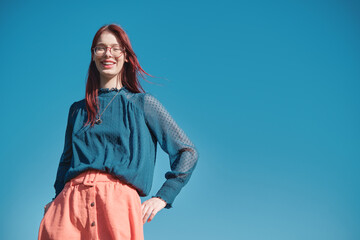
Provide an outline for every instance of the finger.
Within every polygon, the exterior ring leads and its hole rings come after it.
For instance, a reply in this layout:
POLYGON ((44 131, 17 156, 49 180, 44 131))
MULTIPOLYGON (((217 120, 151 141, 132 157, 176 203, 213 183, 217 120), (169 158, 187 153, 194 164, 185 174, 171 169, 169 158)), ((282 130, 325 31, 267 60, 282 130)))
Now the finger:
POLYGON ((145 223, 149 215, 148 211, 146 211, 143 217, 143 223, 145 223))
POLYGON ((151 214, 148 220, 148 222, 152 221, 152 220, 155 216, 157 213, 158 212, 154 210, 151 214))
POLYGON ((143 207, 142 216, 142 218, 144 218, 147 211, 148 211, 149 207, 147 204, 143 207))
POLYGON ((141 209, 142 211, 145 205, 145 202, 144 201, 141 205, 141 209))
POLYGON ((146 222, 148 218, 152 212, 152 209, 148 209, 145 214, 144 219, 143 217, 143 222, 146 222))

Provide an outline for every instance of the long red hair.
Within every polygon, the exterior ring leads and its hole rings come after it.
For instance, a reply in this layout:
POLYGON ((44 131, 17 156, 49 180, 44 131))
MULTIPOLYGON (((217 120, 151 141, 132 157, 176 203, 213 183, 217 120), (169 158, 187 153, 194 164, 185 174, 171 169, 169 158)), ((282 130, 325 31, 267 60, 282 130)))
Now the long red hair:
POLYGON ((93 49, 97 43, 100 36, 104 31, 108 31, 114 34, 120 42, 123 48, 125 48, 125 55, 129 62, 125 62, 122 69, 117 78, 121 77, 121 81, 122 85, 126 87, 131 91, 137 93, 145 92, 139 82, 138 78, 140 77, 145 80, 146 75, 153 77, 143 70, 139 63, 136 55, 133 50, 128 36, 124 30, 120 26, 116 24, 109 24, 101 27, 96 33, 93 39, 92 45, 90 50, 91 52, 91 59, 87 77, 86 89, 85 98, 88 117, 87 121, 85 125, 91 124, 91 126, 94 126, 96 116, 99 110, 98 95, 98 90, 100 87, 100 74, 93 59, 93 49))

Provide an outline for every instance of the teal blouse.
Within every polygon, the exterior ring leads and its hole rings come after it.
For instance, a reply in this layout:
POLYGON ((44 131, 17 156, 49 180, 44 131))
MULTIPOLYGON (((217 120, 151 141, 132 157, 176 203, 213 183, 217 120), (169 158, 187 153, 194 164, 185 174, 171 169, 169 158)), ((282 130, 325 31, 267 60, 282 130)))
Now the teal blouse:
POLYGON ((151 189, 156 161, 157 141, 169 157, 171 171, 166 172, 164 184, 153 197, 159 197, 168 203, 165 208, 171 208, 174 200, 182 188, 187 184, 198 161, 199 154, 197 149, 184 132, 177 124, 162 104, 151 93, 134 93, 125 87, 120 89, 112 88, 99 88, 98 94, 100 114, 117 92, 118 93, 101 117, 102 123, 84 127, 83 125, 87 120, 87 115, 85 99, 75 102, 70 106, 65 136, 64 148, 59 162, 56 179, 54 185, 56 198, 63 188, 66 182, 88 169, 96 169, 107 172, 126 182, 135 188, 140 196, 147 196, 151 189))

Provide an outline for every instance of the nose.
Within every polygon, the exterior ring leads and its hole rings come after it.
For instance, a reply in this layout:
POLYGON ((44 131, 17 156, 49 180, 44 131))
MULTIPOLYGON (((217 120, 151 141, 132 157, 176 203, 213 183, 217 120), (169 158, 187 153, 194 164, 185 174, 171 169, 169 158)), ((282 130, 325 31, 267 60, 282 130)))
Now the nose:
POLYGON ((111 51, 111 47, 107 47, 105 53, 106 56, 112 56, 111 51))

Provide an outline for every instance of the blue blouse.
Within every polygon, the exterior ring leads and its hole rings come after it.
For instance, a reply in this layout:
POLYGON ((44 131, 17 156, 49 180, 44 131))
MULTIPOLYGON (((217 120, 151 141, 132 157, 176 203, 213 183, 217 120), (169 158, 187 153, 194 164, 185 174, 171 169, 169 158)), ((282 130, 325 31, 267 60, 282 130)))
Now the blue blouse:
POLYGON ((70 106, 65 136, 64 148, 60 159, 54 186, 57 197, 64 187, 65 183, 78 175, 82 172, 89 169, 96 169, 107 172, 126 182, 135 188, 140 196, 147 196, 151 189, 156 161, 157 141, 169 157, 171 171, 166 172, 165 176, 166 180, 154 197, 159 197, 168 203, 165 208, 171 208, 174 200, 184 185, 186 185, 197 163, 199 155, 198 151, 194 145, 160 102, 151 93, 134 93, 125 87, 120 89, 112 88, 99 88, 98 93, 101 114, 116 93, 117 95, 101 116, 102 123, 93 127, 83 126, 87 119, 87 113, 85 99, 75 102, 70 106))

